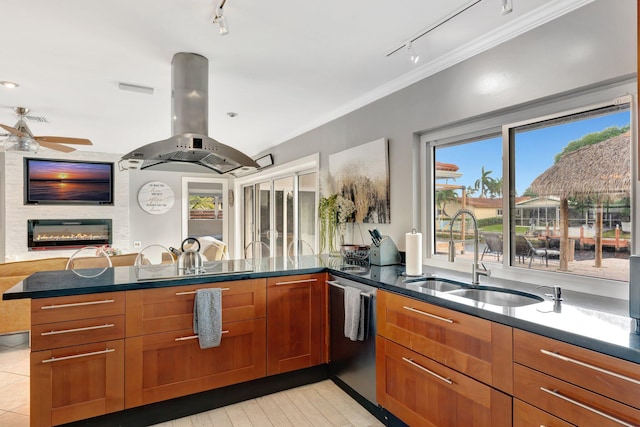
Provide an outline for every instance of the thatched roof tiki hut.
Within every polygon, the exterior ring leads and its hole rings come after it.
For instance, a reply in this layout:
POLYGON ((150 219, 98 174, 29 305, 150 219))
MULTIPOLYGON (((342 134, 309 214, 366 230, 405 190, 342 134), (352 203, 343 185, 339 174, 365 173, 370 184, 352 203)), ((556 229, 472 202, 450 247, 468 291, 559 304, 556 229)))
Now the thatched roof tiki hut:
POLYGON ((569 212, 568 203, 569 197, 580 201, 589 199, 596 202, 598 206, 596 219, 595 242, 595 267, 602 267, 602 204, 607 201, 615 201, 629 196, 631 185, 631 158, 630 131, 601 142, 584 147, 564 155, 552 166, 536 178, 531 185, 531 190, 539 195, 556 196, 560 198, 560 229, 561 233, 560 246, 560 270, 568 271, 568 216, 569 212))

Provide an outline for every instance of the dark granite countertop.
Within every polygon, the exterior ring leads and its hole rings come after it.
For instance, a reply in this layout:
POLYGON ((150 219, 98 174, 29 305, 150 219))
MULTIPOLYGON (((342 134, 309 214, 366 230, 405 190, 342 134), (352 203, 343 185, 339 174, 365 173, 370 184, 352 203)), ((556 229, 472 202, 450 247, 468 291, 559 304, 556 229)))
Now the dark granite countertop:
MULTIPOLYGON (((563 301, 559 303, 552 301, 546 294, 549 290, 533 285, 494 278, 483 279, 483 283, 495 287, 515 289, 542 297, 545 301, 521 307, 503 307, 431 290, 407 279, 404 275, 404 266, 374 266, 346 263, 339 258, 306 256, 297 258, 270 258, 255 262, 240 260, 205 263, 206 273, 199 275, 178 275, 176 267, 118 267, 106 269, 40 272, 33 274, 4 293, 3 300, 31 298, 39 298, 206 283, 321 272, 328 271, 336 276, 343 277, 479 317, 576 345, 640 364, 640 335, 635 333, 632 320, 628 315, 628 301, 563 290, 563 301)), ((469 283, 470 275, 448 270, 424 267, 425 276, 437 277, 469 283)))

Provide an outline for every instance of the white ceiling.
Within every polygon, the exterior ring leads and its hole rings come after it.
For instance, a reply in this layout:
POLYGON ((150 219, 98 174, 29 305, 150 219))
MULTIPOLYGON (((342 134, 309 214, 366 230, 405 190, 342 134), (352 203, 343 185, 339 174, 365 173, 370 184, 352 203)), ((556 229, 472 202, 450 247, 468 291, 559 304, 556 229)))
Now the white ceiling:
POLYGON ((95 143, 88 151, 126 153, 137 147, 171 136, 171 58, 175 52, 195 52, 209 58, 209 135, 252 156, 260 152, 410 84, 594 0, 513 0, 513 14, 501 15, 501 0, 483 0, 413 43, 422 60, 416 66, 409 61, 405 49, 387 57, 389 52, 460 7, 469 4, 470 0, 404 0, 400 2, 372 0, 335 0, 313 1, 287 0, 227 0, 224 9, 231 33, 219 37, 217 26, 211 23, 218 0, 2 0, 0 79, 20 83, 17 89, 0 88, 0 123, 13 126, 17 118, 11 108, 18 105, 30 108, 32 115, 45 117, 49 123, 28 122, 34 134, 89 138, 95 143), (153 95, 118 90, 118 82, 154 87, 153 95), (227 112, 238 112, 237 118, 227 117, 227 112))

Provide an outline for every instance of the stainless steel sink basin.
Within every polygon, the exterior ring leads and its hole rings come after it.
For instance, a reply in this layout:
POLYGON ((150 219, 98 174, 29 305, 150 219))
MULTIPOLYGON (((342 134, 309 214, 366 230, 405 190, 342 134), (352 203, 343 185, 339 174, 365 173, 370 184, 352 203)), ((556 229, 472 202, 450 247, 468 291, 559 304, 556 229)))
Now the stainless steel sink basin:
POLYGON ((447 292, 457 290, 459 290, 465 285, 460 283, 444 279, 434 278, 419 278, 421 279, 410 280, 412 279, 405 280, 406 286, 408 289, 412 289, 420 291, 427 290, 442 292, 447 292))
POLYGON ((545 301, 541 297, 531 294, 505 289, 481 288, 468 288, 449 291, 447 294, 471 299, 480 302, 503 307, 517 307, 529 305, 545 301))

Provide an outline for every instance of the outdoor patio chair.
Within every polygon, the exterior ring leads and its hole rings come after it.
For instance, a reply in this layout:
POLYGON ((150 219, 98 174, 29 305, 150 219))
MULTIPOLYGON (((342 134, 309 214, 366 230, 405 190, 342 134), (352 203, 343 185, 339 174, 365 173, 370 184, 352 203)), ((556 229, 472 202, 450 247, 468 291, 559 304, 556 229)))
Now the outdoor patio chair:
POLYGON ((486 245, 482 253, 481 258, 481 262, 483 259, 485 254, 489 253, 495 255, 498 261, 500 261, 500 257, 503 252, 503 241, 501 236, 497 233, 487 233, 483 235, 486 245))
POLYGON ((525 250, 527 251, 527 255, 525 257, 529 257, 529 268, 531 267, 533 259, 537 257, 544 260, 547 267, 549 258, 559 258, 560 252, 556 250, 549 249, 543 248, 538 248, 534 247, 532 243, 523 235, 516 235, 516 255, 521 257, 525 250), (520 254, 519 252, 520 247, 520 254))

